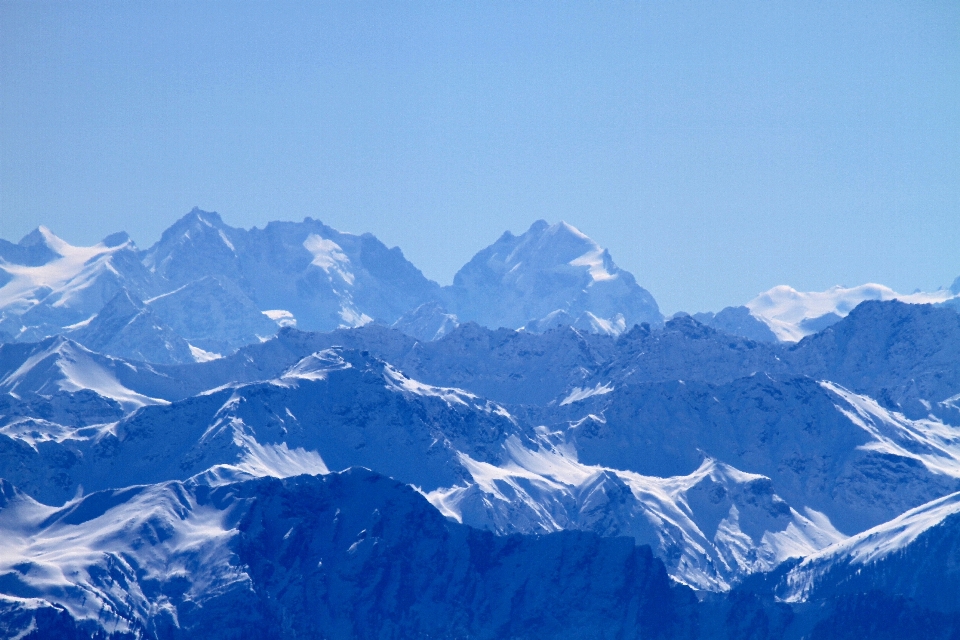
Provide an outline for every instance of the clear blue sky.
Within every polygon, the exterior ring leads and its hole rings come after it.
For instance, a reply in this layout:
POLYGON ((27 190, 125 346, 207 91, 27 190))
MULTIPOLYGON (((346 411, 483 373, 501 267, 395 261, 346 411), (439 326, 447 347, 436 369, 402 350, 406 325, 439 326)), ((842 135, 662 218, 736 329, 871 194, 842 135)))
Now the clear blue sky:
POLYGON ((15 240, 41 223, 75 244, 91 243, 116 230, 127 230, 143 248, 194 205, 219 212, 230 225, 247 227, 310 215, 344 231, 371 231, 441 283, 506 229, 522 233, 535 219, 567 220, 598 241, 654 295, 666 312, 712 310, 743 302, 777 283, 809 290, 874 281, 902 290, 937 288, 960 274, 960 2, 892 2, 439 2, 49 2, 0 0, 0 237, 15 240))

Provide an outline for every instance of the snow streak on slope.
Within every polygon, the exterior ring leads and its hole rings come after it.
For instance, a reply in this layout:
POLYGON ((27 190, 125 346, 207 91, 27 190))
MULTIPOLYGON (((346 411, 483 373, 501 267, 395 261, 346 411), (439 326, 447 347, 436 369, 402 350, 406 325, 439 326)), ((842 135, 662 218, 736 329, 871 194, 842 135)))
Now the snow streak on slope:
POLYGON ((0 389, 11 393, 24 392, 49 393, 59 390, 72 392, 89 389, 102 396, 116 400, 128 412, 145 405, 168 403, 164 400, 148 397, 123 386, 114 375, 95 361, 92 352, 67 339, 56 338, 48 349, 33 354, 18 368, 0 380, 0 389))
POLYGON ((900 413, 887 410, 871 398, 853 393, 834 383, 823 381, 820 385, 842 398, 844 406, 838 404, 837 409, 853 422, 872 436, 873 440, 861 448, 917 460, 934 473, 960 478, 960 427, 948 425, 933 417, 917 420, 910 420, 900 413))
POLYGON ((303 245, 313 256, 312 264, 321 268, 329 274, 332 269, 347 285, 353 285, 355 278, 354 274, 349 270, 350 262, 340 246, 332 240, 325 239, 316 234, 312 233, 304 240, 303 245))
POLYGON ((626 539, 606 539, 583 533, 501 538, 447 521, 411 488, 369 471, 357 469, 327 476, 223 482, 212 474, 184 481, 95 493, 55 510, 23 497, 10 484, 0 482, 0 538, 12 542, 0 548, 0 635, 20 638, 39 626, 39 637, 94 637, 171 638, 492 638, 506 637, 580 639, 586 628, 599 637, 690 638, 691 623, 682 618, 696 605, 692 592, 670 584, 658 560, 626 539), (52 603, 80 621, 81 633, 65 634, 59 620, 30 615, 30 609, 50 611, 52 603), (16 619, 2 617, 13 610, 16 619))
POLYGON ((111 267, 107 261, 114 252, 130 247, 128 243, 113 247, 106 247, 102 243, 89 247, 74 247, 59 238, 42 225, 38 230, 47 246, 60 257, 40 266, 27 266, 3 263, 4 270, 14 277, 0 289, 0 309, 21 313, 38 304, 39 298, 53 296, 58 299, 55 305, 63 306, 78 292, 90 285, 99 273, 111 267))
POLYGON ((845 316, 860 303, 866 300, 897 300, 913 304, 941 303, 955 296, 951 291, 945 290, 927 293, 901 294, 885 286, 871 283, 851 288, 836 286, 821 292, 801 292, 785 285, 775 287, 759 295, 745 305, 754 316, 765 322, 781 341, 795 342, 822 329, 845 316))
POLYGON ((0 573, 7 587, 4 592, 17 598, 40 593, 46 599, 64 606, 74 619, 95 621, 111 632, 132 632, 131 622, 162 616, 176 622, 177 610, 164 592, 144 593, 143 585, 172 584, 190 585, 184 598, 200 602, 211 593, 221 592, 233 585, 244 585, 250 579, 230 562, 234 554, 229 541, 236 532, 229 525, 229 512, 197 504, 195 496, 180 483, 166 483, 97 493, 70 503, 59 509, 42 505, 25 496, 16 494, 7 483, 3 487, 9 499, 0 511, 0 528, 4 533, 4 543, 0 549, 0 573))
POLYGON ((609 383, 598 383, 592 388, 588 388, 574 387, 569 394, 560 402, 560 406, 565 406, 594 396, 607 394, 613 391, 614 387, 609 383))
POLYGON ((308 450, 299 447, 291 449, 286 443, 274 444, 260 444, 254 437, 244 434, 235 434, 235 442, 243 451, 241 461, 235 465, 236 470, 254 477, 273 477, 282 478, 305 474, 312 475, 322 475, 330 472, 321 457, 316 451, 308 450))
POLYGON ((904 550, 922 534, 951 516, 960 513, 960 491, 908 511, 899 517, 825 548, 806 558, 787 575, 788 593, 784 599, 789 602, 800 602, 806 599, 815 587, 818 580, 830 570, 842 563, 856 565, 866 565, 904 550))
POLYGON ((277 384, 298 380, 309 380, 313 381, 326 380, 331 372, 352 368, 351 364, 343 359, 338 351, 334 349, 328 349, 309 355, 282 374, 277 384))
POLYGON ((473 478, 473 483, 428 492, 427 497, 442 513, 459 521, 501 533, 541 533, 567 529, 582 529, 608 536, 632 535, 639 544, 650 544, 676 580, 697 588, 719 591, 726 590, 746 574, 770 569, 787 558, 804 556, 844 538, 823 515, 812 511, 803 516, 774 494, 769 478, 744 473, 709 458, 690 476, 659 478, 578 463, 573 452, 546 443, 537 451, 524 447, 516 437, 507 440, 508 459, 500 466, 476 461, 461 452, 460 459, 473 478))

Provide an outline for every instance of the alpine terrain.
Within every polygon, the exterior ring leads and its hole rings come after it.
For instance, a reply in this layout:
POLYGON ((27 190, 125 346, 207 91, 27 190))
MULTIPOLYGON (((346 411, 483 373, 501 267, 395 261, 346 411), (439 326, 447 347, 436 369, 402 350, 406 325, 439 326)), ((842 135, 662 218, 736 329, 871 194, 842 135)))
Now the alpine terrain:
POLYGON ((735 308, 664 317, 652 295, 603 248, 570 224, 537 221, 520 236, 507 232, 461 267, 448 287, 429 280, 400 252, 369 234, 344 234, 310 218, 249 229, 232 228, 215 213, 193 209, 144 250, 118 232, 91 247, 76 247, 42 226, 16 243, 0 240, 0 637, 110 639, 227 638, 714 638, 718 639, 957 638, 960 626, 960 286, 904 296, 878 284, 808 293, 780 285, 735 308))

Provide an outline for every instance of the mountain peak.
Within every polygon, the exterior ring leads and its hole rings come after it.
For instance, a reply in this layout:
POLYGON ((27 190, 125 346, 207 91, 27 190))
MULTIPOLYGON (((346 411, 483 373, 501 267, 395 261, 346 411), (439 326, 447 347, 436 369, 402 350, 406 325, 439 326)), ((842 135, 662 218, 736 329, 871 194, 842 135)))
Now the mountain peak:
POLYGON ((54 234, 50 229, 42 224, 21 239, 19 243, 22 247, 28 248, 37 247, 46 247, 58 255, 62 256, 72 246, 54 234))
POLYGON ((184 216, 181 220, 198 221, 212 227, 223 227, 224 224, 220 215, 216 212, 209 212, 201 209, 195 206, 189 213, 184 216))
POLYGON ((133 242, 129 235, 125 232, 121 231, 109 235, 102 240, 101 244, 109 248, 114 248, 119 247, 127 243, 133 244, 133 242))
POLYGON ((874 300, 883 301, 895 300, 915 304, 942 303, 952 296, 952 292, 943 290, 927 293, 901 294, 886 286, 873 283, 868 283, 850 288, 837 285, 823 291, 800 291, 785 285, 776 286, 760 294, 745 305, 752 315, 768 325, 779 340, 787 342, 796 342, 806 336, 816 333, 844 317, 862 302, 874 300))
POLYGON ((479 252, 455 275, 453 287, 448 288, 448 308, 463 320, 475 320, 487 326, 521 327, 554 326, 559 318, 578 319, 588 312, 604 326, 623 327, 639 322, 662 323, 662 317, 652 296, 638 285, 632 275, 618 267, 604 248, 567 222, 552 224, 538 219, 523 235, 504 234, 493 244, 479 252))

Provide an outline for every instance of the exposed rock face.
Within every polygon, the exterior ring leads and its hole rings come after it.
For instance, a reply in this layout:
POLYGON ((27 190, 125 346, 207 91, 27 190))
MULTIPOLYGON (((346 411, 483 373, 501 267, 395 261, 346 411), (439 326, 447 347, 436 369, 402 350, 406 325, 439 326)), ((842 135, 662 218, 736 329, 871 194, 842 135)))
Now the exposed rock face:
POLYGON ((459 637, 582 638, 585 628, 602 637, 696 638, 696 600, 688 589, 671 585, 661 563, 631 540, 570 531, 544 536, 498 536, 447 521, 411 488, 363 469, 322 477, 268 478, 210 486, 198 480, 92 494, 57 511, 37 504, 6 483, 0 484, 0 529, 10 541, 0 567, 3 590, 0 624, 10 636, 33 631, 36 637, 101 637, 112 632, 148 638, 306 638, 404 638, 459 637), (55 552, 50 542, 70 535, 66 580, 54 589, 46 587, 44 572, 55 552), (43 592, 47 602, 12 599, 30 597, 43 592))

